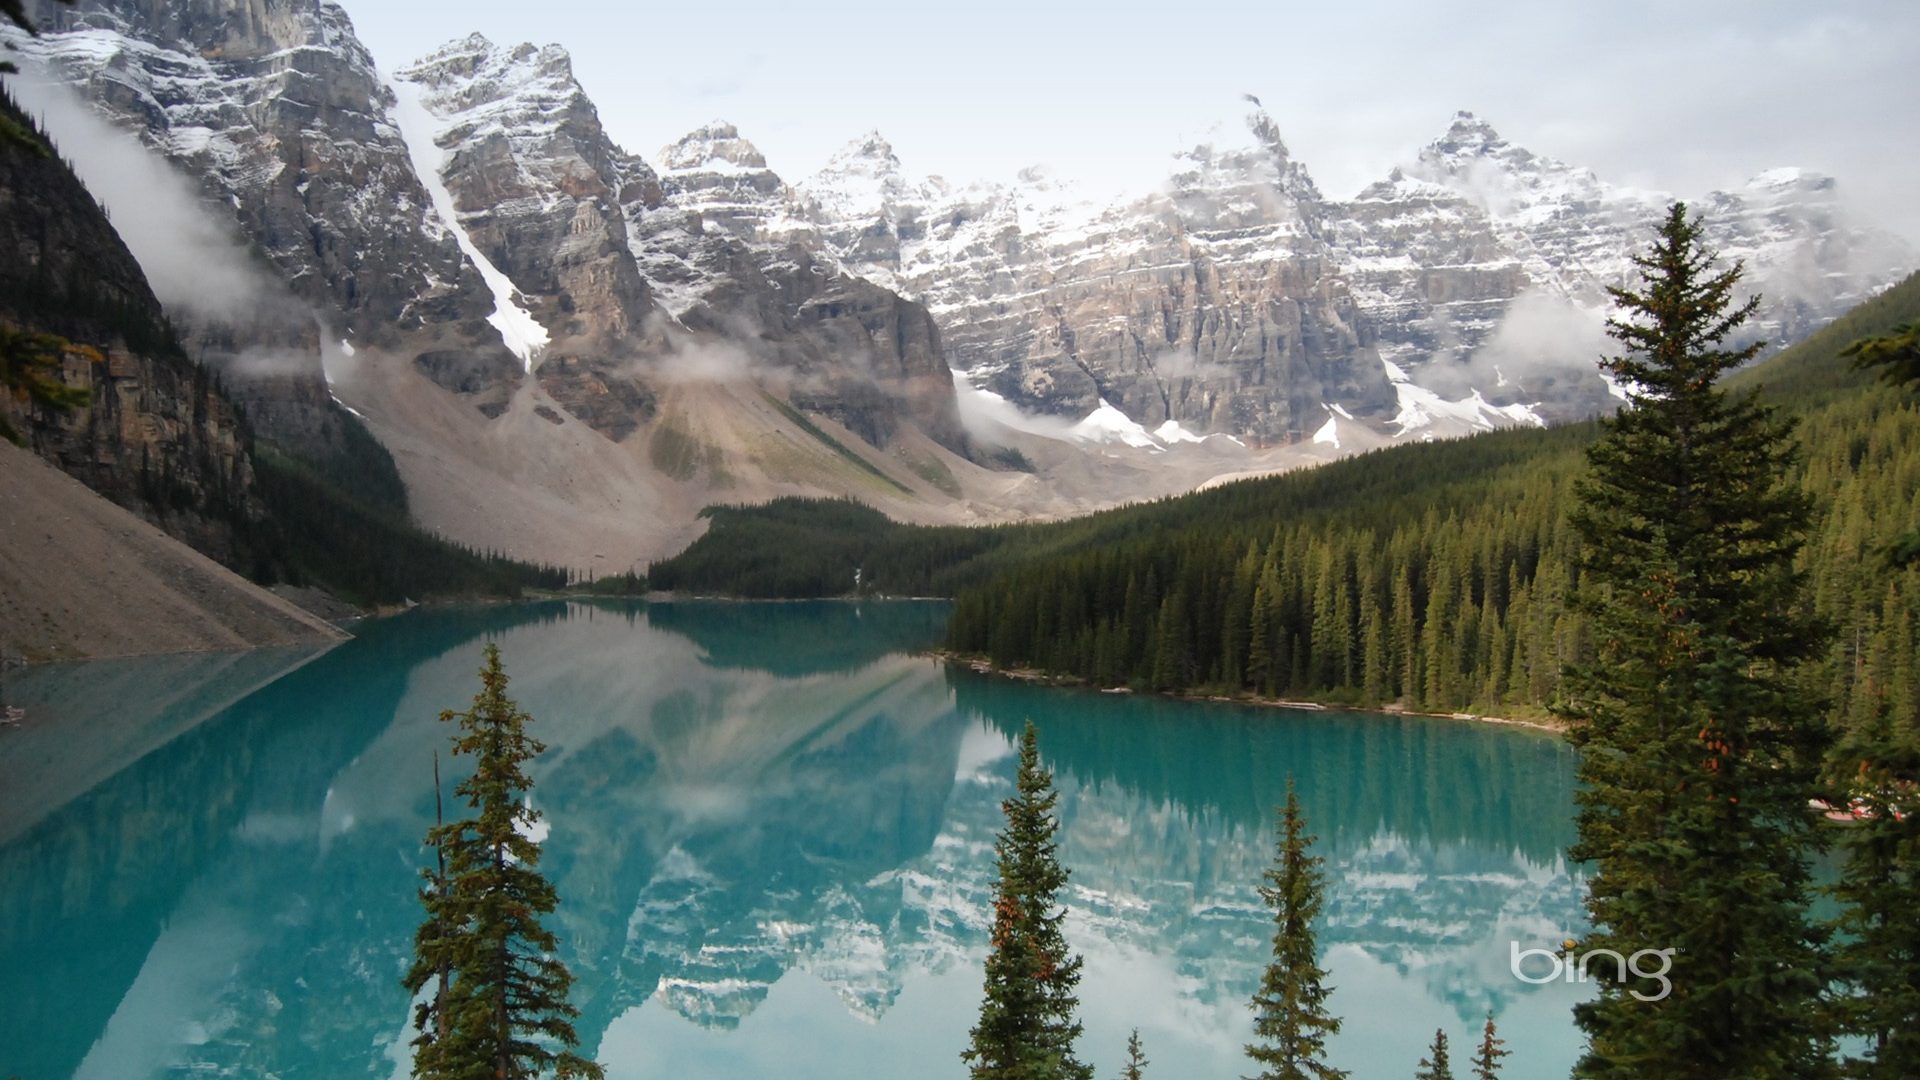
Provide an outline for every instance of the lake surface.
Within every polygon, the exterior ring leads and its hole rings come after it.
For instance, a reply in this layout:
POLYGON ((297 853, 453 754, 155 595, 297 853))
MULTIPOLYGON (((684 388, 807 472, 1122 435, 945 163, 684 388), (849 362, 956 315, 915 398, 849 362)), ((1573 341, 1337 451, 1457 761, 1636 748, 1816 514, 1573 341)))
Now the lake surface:
POLYGON ((1272 854, 1271 812, 1292 773, 1330 876, 1320 937, 1346 1026, 1331 1047, 1358 1078, 1410 1076, 1435 1028, 1445 1026, 1462 1060, 1490 1008, 1509 1042, 1508 1076, 1564 1076, 1579 1049, 1568 1011, 1583 989, 1514 979, 1509 944, 1548 945, 1582 928, 1581 882, 1563 857, 1572 837, 1572 754, 1553 736, 1453 721, 1244 708, 1036 687, 960 673, 909 652, 937 642, 948 609, 938 604, 550 604, 409 613, 361 625, 357 638, 328 652, 156 658, 29 669, 8 677, 5 696, 30 708, 29 724, 0 734, 0 1071, 0 1076, 132 1078, 182 1074, 301 1077, 406 1075, 407 967, 437 748, 448 789, 458 775, 438 713, 471 700, 483 641, 498 641, 518 699, 550 750, 530 769, 549 830, 542 865, 562 897, 552 925, 575 976, 583 1044, 615 1077, 952 1078, 978 1008, 1000 800, 1011 792, 1013 739, 1030 716, 1060 791, 1071 944, 1085 956, 1082 1057, 1112 1076, 1137 1025, 1157 1077, 1239 1077, 1251 995, 1266 961, 1272 924, 1255 890, 1272 854))

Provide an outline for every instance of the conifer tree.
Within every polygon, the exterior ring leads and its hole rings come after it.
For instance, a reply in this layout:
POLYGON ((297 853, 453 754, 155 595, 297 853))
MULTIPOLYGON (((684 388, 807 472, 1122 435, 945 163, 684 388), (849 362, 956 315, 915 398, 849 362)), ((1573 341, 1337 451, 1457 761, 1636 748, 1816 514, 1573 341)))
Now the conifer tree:
MULTIPOLYGON (((1862 809, 1861 819, 1846 834, 1847 859, 1832 892, 1845 905, 1837 924, 1836 966, 1849 991, 1836 1003, 1839 1029, 1864 1043, 1865 1055, 1849 1063, 1849 1075, 1874 1080, 1920 1076, 1920 916, 1920 770, 1920 720, 1909 701, 1862 695, 1868 699, 1837 748, 1832 769, 1835 786, 1862 809)), ((1920 382, 1920 325, 1906 324, 1887 335, 1859 340, 1845 351, 1861 366, 1882 366, 1884 379, 1897 385, 1920 382)), ((1894 562, 1908 565, 1920 557, 1920 534, 1910 534, 1895 543, 1894 562)), ((1891 610, 1897 594, 1889 587, 1887 607, 1891 610)), ((1883 684, 1896 680, 1884 677, 1867 681, 1883 684)), ((1902 652, 1912 655, 1911 641, 1902 652)))
POLYGON ((1058 862, 1056 838, 1059 822, 1052 814, 1057 798, 1050 772, 1040 765, 1036 731, 1029 721, 1021 737, 1015 795, 1001 804, 1008 823, 995 842, 999 870, 981 1011, 962 1056, 975 1080, 1091 1080, 1092 1069, 1075 1058, 1073 1044, 1083 1030, 1075 1015, 1082 959, 1070 952, 1063 936, 1064 911, 1057 898, 1069 874, 1058 862))
MULTIPOLYGON (((1894 327, 1889 333, 1860 339, 1849 345, 1843 354, 1852 358, 1856 367, 1864 369, 1878 369, 1882 380, 1894 386, 1920 386, 1920 323, 1910 322, 1894 327)), ((1910 531, 1895 540, 1890 551, 1891 560, 1895 566, 1909 566, 1920 562, 1920 531, 1910 531)))
POLYGON ((1808 857, 1817 840, 1808 804, 1826 737, 1818 706, 1796 676, 1822 644, 1793 563, 1809 523, 1809 500, 1784 477, 1795 451, 1790 427, 1749 396, 1731 397, 1716 382, 1760 348, 1728 344, 1758 301, 1734 302, 1740 267, 1718 272, 1683 204, 1675 203, 1648 252, 1636 257, 1641 287, 1612 290, 1622 314, 1608 325, 1627 353, 1601 363, 1637 393, 1593 448, 1570 521, 1582 542, 1579 601, 1594 636, 1592 661, 1567 671, 1562 708, 1581 753, 1577 857, 1594 864, 1587 904, 1595 928, 1582 947, 1631 957, 1645 950, 1674 950, 1666 984, 1639 977, 1601 955, 1591 975, 1599 993, 1574 1011, 1588 1041, 1576 1077, 1798 1077, 1821 1076, 1829 1053, 1818 1019, 1824 980, 1819 930, 1808 920, 1808 857))
POLYGON ((1151 1063, 1144 1055, 1138 1029, 1134 1028, 1130 1035, 1127 1048, 1127 1058, 1121 1076, 1121 1080, 1143 1080, 1145 1067, 1151 1063))
POLYGON ((600 1078, 601 1067, 567 1050, 578 1042, 571 1021, 579 1012, 566 1000, 573 976, 556 956, 557 938, 537 918, 553 912, 557 901, 553 886, 536 870, 541 848, 526 833, 541 815, 527 802, 532 783, 521 767, 545 748, 525 731, 530 719, 505 693, 508 682, 496 645, 486 645, 481 690, 466 713, 444 712, 440 720, 459 724, 453 753, 475 758, 474 773, 455 788, 476 816, 435 825, 426 838, 444 860, 444 870, 425 872, 428 885, 421 894, 427 914, 416 938, 414 963, 404 983, 416 995, 433 980, 437 990, 417 1008, 413 1076, 424 1078, 521 1080, 553 1073, 556 1077, 600 1078))
POLYGON ((1338 1080, 1348 1074, 1327 1064, 1325 1040, 1340 1030, 1341 1021, 1327 1011, 1327 1000, 1333 988, 1325 984, 1327 972, 1319 966, 1313 922, 1322 906, 1321 857, 1308 854, 1314 839, 1308 834, 1293 782, 1289 777, 1286 802, 1279 813, 1275 863, 1265 874, 1266 883, 1260 890, 1263 900, 1274 912, 1273 956, 1252 1002, 1257 1042, 1245 1046, 1246 1054, 1262 1068, 1255 1080, 1338 1080))
POLYGON ((1415 1074, 1415 1080, 1453 1080, 1448 1053, 1447 1040, 1444 1029, 1437 1029, 1428 1056, 1422 1059, 1415 1074))
POLYGON ((1476 1080, 1498 1080, 1500 1060, 1511 1054, 1504 1047, 1504 1041, 1497 1037, 1493 1014, 1489 1010, 1483 1030, 1483 1036, 1473 1062, 1474 1066, 1473 1075, 1476 1080))

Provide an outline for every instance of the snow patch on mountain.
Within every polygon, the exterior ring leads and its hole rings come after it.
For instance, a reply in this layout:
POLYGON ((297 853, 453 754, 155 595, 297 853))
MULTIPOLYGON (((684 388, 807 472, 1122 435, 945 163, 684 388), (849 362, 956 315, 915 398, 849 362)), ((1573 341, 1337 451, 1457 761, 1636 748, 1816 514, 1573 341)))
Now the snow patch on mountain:
POLYGON ((390 79, 388 85, 396 100, 393 117, 421 183, 427 191, 440 226, 453 236, 462 252, 479 273, 494 298, 496 307, 486 320, 499 332, 505 346, 517 356, 529 372, 533 370, 540 354, 550 340, 548 332, 519 301, 513 283, 476 246, 459 219, 452 194, 447 187, 441 172, 446 156, 436 141, 445 128, 421 102, 421 90, 415 85, 390 79))
POLYGON ((1340 445, 1338 429, 1338 418, 1330 415, 1328 419, 1314 434, 1311 441, 1316 444, 1330 445, 1335 449, 1339 449, 1340 445))
POLYGON ((1169 445, 1181 443, 1203 443, 1206 437, 1193 434, 1180 425, 1178 421, 1169 419, 1152 431, 1153 437, 1160 442, 1169 445))
POLYGON ((1531 406, 1517 403, 1501 406, 1489 403, 1476 388, 1464 399, 1449 400, 1436 392, 1406 381, 1393 384, 1401 407, 1390 423, 1397 428, 1396 437, 1403 437, 1416 431, 1428 431, 1428 435, 1466 433, 1522 425, 1545 427, 1546 423, 1531 406))
POLYGON ((1104 444, 1118 443, 1134 448, 1158 451, 1165 448, 1145 428, 1103 398, 1096 410, 1071 428, 1070 435, 1084 442, 1104 444))

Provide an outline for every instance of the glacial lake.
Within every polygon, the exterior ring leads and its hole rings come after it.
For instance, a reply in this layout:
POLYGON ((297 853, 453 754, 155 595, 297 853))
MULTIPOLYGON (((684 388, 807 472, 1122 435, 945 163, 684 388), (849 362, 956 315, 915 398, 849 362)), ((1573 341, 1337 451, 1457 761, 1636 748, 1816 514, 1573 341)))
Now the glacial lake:
POLYGON ((1272 855, 1272 809, 1293 774, 1329 877, 1320 938, 1344 1029, 1330 1045, 1356 1079, 1410 1076, 1437 1026, 1448 1029, 1459 1071, 1490 1008, 1509 1044, 1509 1077, 1565 1076, 1580 1047, 1569 1013, 1584 988, 1514 978, 1509 944, 1548 946, 1582 927, 1581 879, 1564 855, 1572 836, 1573 754, 1552 735, 1457 721, 1251 708, 1039 687, 973 675, 912 653, 938 641, 948 608, 935 604, 552 603, 416 612, 359 625, 355 639, 323 653, 268 651, 52 666, 9 673, 4 699, 27 707, 29 722, 0 736, 0 1078, 405 1077, 409 999, 398 982, 409 960, 437 748, 448 789, 460 773, 437 715, 472 699, 483 641, 499 642, 515 696, 550 749, 531 769, 549 828, 542 864, 562 898, 552 921, 575 977, 583 1044, 615 1077, 952 1078, 977 1011, 1000 801, 1011 792, 1012 740, 1031 717, 1059 789, 1071 943, 1085 958, 1080 1052, 1102 1078, 1117 1074, 1128 1030, 1139 1027, 1154 1077, 1228 1078, 1247 1072, 1248 1001, 1267 959, 1272 924, 1255 891, 1272 855))

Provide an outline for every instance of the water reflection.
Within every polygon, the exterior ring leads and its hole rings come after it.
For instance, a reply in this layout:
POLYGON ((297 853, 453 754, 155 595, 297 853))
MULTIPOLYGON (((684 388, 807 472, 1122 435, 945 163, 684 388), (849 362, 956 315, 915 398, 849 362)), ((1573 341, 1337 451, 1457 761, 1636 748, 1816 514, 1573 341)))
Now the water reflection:
POLYGON ((1088 959, 1086 1054, 1110 1073, 1129 1026, 1141 1025, 1154 1058, 1193 1076, 1234 1076, 1269 927, 1253 888, 1271 853, 1267 815, 1293 772, 1333 874, 1323 935, 1349 1025, 1335 1049, 1361 1073, 1407 1074, 1436 1023, 1465 1034, 1487 1007, 1500 1011, 1521 1073, 1564 1071, 1574 1048, 1564 988, 1519 985, 1505 972, 1507 940, 1553 940, 1578 917, 1576 884, 1560 857, 1570 837, 1570 760, 1556 740, 1453 723, 1239 710, 1033 688, 957 674, 909 653, 939 637, 941 605, 717 605, 548 604, 410 615, 365 626, 360 637, 247 695, 74 798, 0 849, 0 989, 17 1007, 0 1022, 0 1076, 143 1076, 185 1067, 236 1075, 390 1075, 403 1069, 401 976, 418 910, 412 894, 431 808, 430 757, 448 736, 433 717, 472 696, 479 638, 495 639, 548 752, 534 768, 535 798, 553 825, 543 864, 564 899, 557 926, 576 975, 583 1037, 620 1076, 964 1075, 956 1057, 976 1005, 999 800, 1011 791, 1010 735, 1031 715, 1062 789, 1063 856, 1074 870, 1071 932, 1088 959))

